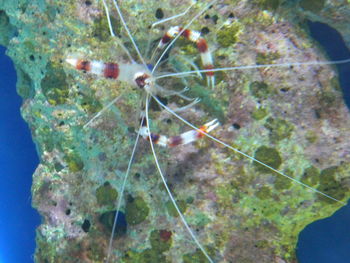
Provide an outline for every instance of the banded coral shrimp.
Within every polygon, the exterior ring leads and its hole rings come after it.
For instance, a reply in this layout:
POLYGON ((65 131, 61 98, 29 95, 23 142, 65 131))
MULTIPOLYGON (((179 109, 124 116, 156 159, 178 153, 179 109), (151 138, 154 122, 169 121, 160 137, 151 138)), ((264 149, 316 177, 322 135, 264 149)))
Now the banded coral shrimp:
MULTIPOLYGON (((244 158, 233 154, 225 147, 215 146, 211 140, 204 140, 192 145, 188 145, 157 155, 169 185, 188 223, 195 228, 195 234, 212 261, 239 262, 246 260, 266 262, 279 258, 288 261, 293 259, 292 253, 297 233, 306 223, 334 209, 328 202, 302 187, 274 174, 244 158)), ((339 176, 333 167, 340 159, 328 161, 323 153, 305 153, 302 144, 311 149, 313 144, 327 139, 312 128, 307 129, 306 120, 318 123, 319 114, 328 117, 334 113, 328 100, 338 101, 340 96, 330 92, 327 96, 317 95, 317 89, 307 82, 315 78, 320 85, 332 90, 327 79, 334 73, 326 73, 325 65, 316 62, 316 73, 305 75, 302 80, 292 78, 310 67, 305 64, 290 64, 293 76, 283 72, 284 67, 251 66, 256 70, 252 73, 226 71, 218 76, 214 94, 207 94, 202 82, 191 78, 185 80, 192 91, 189 96, 200 96, 203 102, 181 114, 192 122, 203 119, 200 124, 212 119, 206 114, 217 116, 222 124, 216 133, 218 138, 279 169, 313 184, 317 187, 322 186, 319 181, 313 182, 314 175, 321 172, 324 182, 331 183, 332 196, 344 199, 346 193, 335 179, 326 179, 324 175, 339 176), (320 109, 312 112, 307 106, 314 99, 331 107, 331 111, 320 109), (294 88, 309 86, 308 92, 294 88), (276 77, 280 80, 280 84, 273 84, 276 77), (277 92, 274 85, 280 87, 277 92), (282 106, 275 100, 281 100, 282 106), (324 75, 317 74, 320 70, 324 75)), ((127 217, 133 215, 127 234, 114 240, 112 259, 120 258, 126 262, 169 261, 200 262, 205 260, 197 245, 188 236, 176 214, 172 205, 157 176, 152 161, 155 155, 147 155, 140 146, 134 158, 139 162, 134 164, 126 189, 127 195, 124 210, 127 217), (140 222, 136 208, 141 208, 145 215, 140 222)), ((135 105, 141 100, 138 95, 124 84, 113 90, 108 82, 77 74, 73 80, 89 86, 104 103, 128 90, 118 102, 118 108, 111 107, 114 117, 107 112, 93 122, 93 129, 85 131, 89 147, 87 157, 84 161, 84 172, 86 177, 95 178, 88 183, 96 185, 98 181, 101 186, 96 188, 111 192, 120 185, 129 157, 127 152, 134 135, 126 127, 133 127, 138 116, 135 105), (106 158, 120 160, 117 164, 102 164, 106 158), (112 140, 125 143, 128 147, 112 144, 112 140), (130 120, 130 111, 134 117, 130 120)), ((271 16, 264 12, 257 17, 267 24, 270 31, 255 33, 256 46, 247 45, 252 35, 246 33, 233 47, 222 39, 215 53, 215 67, 231 66, 237 54, 233 52, 233 48, 243 53, 242 64, 252 65, 256 62, 270 61, 278 63, 283 51, 275 52, 279 41, 288 46, 295 46, 293 50, 283 50, 294 55, 293 61, 301 61, 307 53, 310 59, 316 56, 308 46, 300 54, 295 47, 303 46, 300 39, 284 39, 276 31, 280 25, 288 36, 292 31, 287 22, 274 24, 271 16), (266 32, 270 33, 271 40, 267 40, 266 32)), ((206 25, 209 31, 217 34, 207 34, 208 43, 214 43, 215 35, 220 35, 221 30, 240 29, 243 25, 230 14, 243 18, 243 14, 253 14, 255 10, 239 9, 223 2, 208 10, 204 10, 200 2, 187 15, 203 10, 207 13, 194 22, 190 29, 206 25)), ((95 248, 95 255, 87 251, 85 255, 91 262, 99 249, 104 250, 109 246, 97 234, 102 228, 97 215, 105 212, 109 206, 100 199, 101 207, 92 213, 91 207, 96 207, 96 200, 90 200, 83 204, 86 214, 95 213, 91 218, 94 227, 84 241, 95 248)), ((157 127, 162 134, 178 134, 183 124, 173 120, 163 111, 152 113, 152 119, 157 121, 157 125, 146 122, 157 127)), ((84 54, 89 59, 100 56, 99 60, 110 61, 112 47, 118 50, 111 41, 104 43, 91 41, 79 39, 95 54, 84 54)), ((126 16, 126 22, 131 31, 136 43, 145 43, 138 48, 146 50, 148 36, 138 29, 146 19, 126 16)), ((168 59, 172 67, 190 68, 181 52, 195 56, 190 46, 183 42, 177 58, 185 60, 182 64, 176 65, 171 52, 168 59)), ((173 12, 171 3, 163 3, 162 10, 170 16, 178 14, 173 12)), ((145 9, 138 15, 153 17, 156 9, 149 4, 150 13, 145 9)), ((139 13, 140 9, 133 10, 133 3, 123 3, 123 10, 139 13)), ((174 23, 183 25, 189 18, 181 16, 174 23)), ((247 22, 244 27, 247 32, 256 30, 247 22)), ((168 80, 167 85, 177 86, 177 81, 168 80)), ((84 195, 92 195, 86 190, 82 190, 84 195)), ((125 43, 130 53, 134 56, 129 46, 125 43)), ((343 164, 336 169, 346 169, 343 164)))

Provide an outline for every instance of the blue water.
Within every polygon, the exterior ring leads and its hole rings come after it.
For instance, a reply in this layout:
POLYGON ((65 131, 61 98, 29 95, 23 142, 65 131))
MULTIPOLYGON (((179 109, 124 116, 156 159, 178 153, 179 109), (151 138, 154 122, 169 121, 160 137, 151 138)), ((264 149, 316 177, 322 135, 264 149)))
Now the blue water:
POLYGON ((337 211, 332 217, 317 221, 306 227, 300 234, 297 252, 297 257, 301 263, 350 263, 350 204, 337 211))
MULTIPOLYGON (((300 234, 298 243, 297 256, 301 263, 346 263, 350 262, 350 204, 337 211, 332 217, 315 222, 304 229, 300 234)), ((310 35, 319 42, 328 55, 331 61, 340 60, 350 58, 350 52, 347 48, 342 38, 337 31, 325 24, 317 22, 309 22, 310 35)), ((339 81, 342 88, 346 105, 350 108, 350 63, 337 65, 337 69, 339 74, 339 81)))
POLYGON ((0 122, 0 222, 0 263, 22 263, 33 262, 32 257, 35 247, 35 228, 40 224, 40 220, 39 216, 35 210, 31 208, 31 190, 32 175, 39 162, 34 145, 32 141, 28 126, 20 116, 21 99, 16 93, 15 87, 16 81, 16 74, 11 61, 8 57, 4 56, 5 49, 0 46, 0 111, 1 115, 0 122))
MULTIPOLYGON (((0 123, 0 173, 1 177, 0 194, 0 263, 28 263, 33 262, 32 256, 35 248, 35 229, 40 223, 40 219, 37 213, 31 207, 31 195, 30 191, 32 175, 38 163, 38 159, 27 124, 21 118, 19 110, 21 103, 21 99, 16 93, 15 88, 16 76, 12 63, 8 57, 4 56, 5 49, 0 46, 0 110, 1 114, 0 123)), ((301 233, 298 245, 297 255, 300 263, 341 263, 350 262, 350 209, 349 205, 337 211, 332 217, 314 223, 309 226, 301 233)), ((350 64, 339 66, 340 80, 348 105, 350 105, 350 64)), ((340 44, 336 44, 336 40, 329 41, 331 33, 325 34, 327 40, 337 47, 335 51, 330 51, 329 56, 333 61, 350 57, 349 51, 342 48, 340 44)), ((320 25, 311 25, 311 27, 316 26, 316 31, 327 31, 321 27, 317 29, 320 25)))

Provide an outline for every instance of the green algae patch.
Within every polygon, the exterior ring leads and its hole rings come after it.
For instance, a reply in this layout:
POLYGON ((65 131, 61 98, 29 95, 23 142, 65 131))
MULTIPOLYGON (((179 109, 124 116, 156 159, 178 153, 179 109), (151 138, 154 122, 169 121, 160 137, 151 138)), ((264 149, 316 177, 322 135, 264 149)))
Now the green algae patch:
POLYGON ((260 248, 268 248, 269 246, 269 244, 267 240, 258 240, 257 242, 256 240, 255 247, 260 248))
POLYGON ((180 47, 181 51, 182 51, 187 55, 192 56, 196 56, 198 54, 198 50, 196 46, 192 43, 188 43, 188 40, 183 38, 180 38, 178 41, 177 45, 180 47))
POLYGON ((252 113, 252 118, 256 120, 260 120, 265 118, 268 114, 268 111, 264 108, 259 108, 255 109, 252 113))
POLYGON ((336 95, 334 91, 323 91, 320 95, 319 97, 320 103, 326 107, 330 107, 334 106, 334 105, 336 101, 337 100, 336 95))
MULTIPOLYGON (((348 188, 343 186, 340 182, 335 179, 336 175, 339 171, 339 167, 337 166, 332 166, 321 171, 319 179, 319 187, 316 189, 336 199, 341 200, 344 198, 348 190, 348 188)), ((322 195, 318 195, 319 200, 326 203, 334 203, 337 202, 333 200, 322 195)))
POLYGON ((37 129, 37 133, 43 143, 42 147, 45 149, 40 149, 41 152, 45 151, 44 150, 48 152, 52 152, 55 147, 54 134, 53 130, 49 127, 45 126, 41 126, 41 127, 37 129))
POLYGON ((262 186, 256 194, 256 198, 257 197, 262 200, 268 199, 272 197, 271 190, 268 186, 263 186, 263 188, 262 186))
POLYGON ((272 142, 279 141, 290 137, 294 128, 292 124, 283 119, 275 119, 271 117, 266 120, 264 127, 265 126, 270 132, 269 137, 272 142))
MULTIPOLYGON (((171 201, 172 200, 170 200, 166 202, 166 207, 169 215, 173 217, 178 217, 179 215, 175 207, 171 201)), ((187 204, 186 201, 182 200, 176 200, 177 204, 182 214, 183 213, 185 212, 187 208, 187 204)))
POLYGON ((36 239, 35 239, 37 247, 39 247, 41 253, 36 253, 35 256, 35 261, 33 262, 46 262, 44 263, 59 262, 61 260, 59 255, 57 255, 56 250, 57 248, 55 243, 51 242, 47 242, 47 241, 44 236, 39 232, 41 231, 36 230, 36 239))
POLYGON ((90 249, 88 250, 86 255, 91 261, 92 262, 100 263, 104 262, 105 258, 105 251, 103 247, 101 247, 97 240, 90 245, 90 249))
POLYGON ((130 250, 125 253, 123 257, 123 262, 128 263, 147 263, 162 262, 167 263, 166 257, 163 253, 169 250, 171 246, 172 242, 172 232, 165 230, 153 230, 150 235, 149 239, 152 248, 148 248, 141 252, 138 252, 130 250))
POLYGON ((147 217, 149 213, 149 207, 148 207, 146 202, 140 197, 132 198, 134 197, 129 196, 127 202, 125 211, 127 223, 131 225, 135 225, 140 223, 144 221, 147 217))
POLYGON ((81 158, 77 153, 73 152, 66 154, 66 156, 64 158, 65 162, 66 162, 68 167, 71 172, 77 172, 81 171, 84 167, 84 164, 81 158))
POLYGON ((198 212, 194 217, 188 218, 187 222, 198 227, 203 227, 213 221, 204 213, 198 212))
MULTIPOLYGON (((276 149, 265 146, 261 146, 255 151, 254 158, 267 165, 277 170, 280 166, 282 162, 282 159, 279 153, 276 149)), ((252 163, 255 167, 257 171, 264 173, 268 173, 272 172, 270 169, 264 166, 257 162, 252 163)))
MULTIPOLYGON (((111 37, 110 32, 108 29, 109 28, 108 21, 106 17, 101 17, 97 19, 94 22, 92 30, 93 37, 97 38, 98 39, 102 42, 104 42, 108 41, 111 37)), ((121 28, 118 21, 114 16, 110 16, 111 23, 116 35, 119 35, 120 33, 120 28, 121 28)))
POLYGON ((233 24, 223 26, 217 33, 217 41, 220 46, 225 47, 225 48, 235 44, 238 40, 238 37, 241 31, 241 26, 237 23, 231 23, 233 24))
POLYGON ((26 54, 28 54, 28 56, 30 59, 30 60, 34 61, 35 59, 34 55, 32 55, 36 53, 35 51, 36 47, 34 43, 31 41, 26 41, 24 42, 23 43, 23 47, 22 47, 26 54))
POLYGON ((122 259, 124 263, 149 263, 162 262, 167 263, 170 261, 167 261, 165 255, 164 255, 153 249, 148 248, 141 252, 137 252, 130 250, 125 253, 122 259))
POLYGON ((281 0, 257 0, 255 1, 258 6, 260 6, 261 9, 265 10, 274 11, 280 6, 281 2, 281 0))
POLYGON ((167 230, 153 230, 151 233, 150 238, 150 242, 153 250, 155 250, 159 252, 160 253, 162 253, 170 249, 172 242, 172 232, 171 232, 167 230))
POLYGON ((315 133, 317 132, 311 131, 307 131, 307 133, 305 135, 306 140, 310 143, 314 143, 317 142, 318 138, 317 134, 315 133))
POLYGON ((62 68, 57 66, 52 63, 48 63, 46 75, 41 82, 41 87, 42 91, 46 98, 49 103, 54 106, 64 104, 67 102, 69 94, 69 87, 66 81, 66 75, 62 68))
MULTIPOLYGON (((196 249, 196 251, 192 253, 188 253, 184 255, 183 256, 183 263, 207 263, 208 261, 208 260, 205 256, 200 249, 196 249)), ((214 254, 214 249, 210 247, 209 248, 205 248, 206 251, 211 258, 213 258, 214 254)))
POLYGON ((113 206, 118 196, 118 192, 111 186, 109 182, 105 182, 104 184, 96 189, 96 198, 99 205, 106 205, 113 206))
POLYGON ((324 7, 326 1, 324 0, 301 0, 299 3, 300 6, 305 10, 317 13, 321 11, 324 7))
POLYGON ((312 166, 309 167, 305 169, 301 179, 301 183, 302 182, 310 186, 315 186, 318 182, 320 173, 318 169, 316 167, 312 166))
POLYGON ((277 51, 276 52, 264 53, 258 53, 256 57, 256 63, 259 65, 266 65, 273 64, 275 60, 279 59, 281 56, 277 51))
POLYGON ((24 99, 33 98, 35 93, 34 86, 33 86, 31 78, 29 77, 27 73, 26 73, 19 67, 16 68, 17 77, 18 81, 17 79, 16 89, 18 94, 24 99))
POLYGON ((239 187, 235 186, 235 185, 232 181, 221 185, 220 185, 214 189, 218 198, 218 202, 220 205, 222 207, 226 209, 231 209, 234 204, 231 199, 234 195, 236 191, 239 187))
POLYGON ((266 99, 270 96, 272 91, 271 87, 266 84, 265 82, 255 81, 250 84, 249 88, 252 95, 253 96, 259 99, 266 99))
MULTIPOLYGON (((276 176, 276 178, 273 185, 276 190, 280 191, 288 189, 292 186, 292 181, 282 176, 276 176)), ((289 175, 293 174, 289 171, 285 173, 289 175)))
POLYGON ((81 106, 85 111, 86 112, 90 114, 96 113, 100 111, 103 107, 101 103, 99 101, 92 97, 85 95, 84 95, 80 102, 81 106))

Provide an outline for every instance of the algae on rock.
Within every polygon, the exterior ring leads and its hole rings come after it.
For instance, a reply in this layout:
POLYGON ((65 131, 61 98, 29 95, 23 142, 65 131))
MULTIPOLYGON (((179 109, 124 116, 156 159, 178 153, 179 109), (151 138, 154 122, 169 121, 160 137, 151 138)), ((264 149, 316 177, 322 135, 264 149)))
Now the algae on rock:
MULTIPOLYGON (((104 262, 115 208, 113 199, 121 195, 120 189, 136 136, 142 92, 125 83, 102 79, 76 71, 64 62, 68 56, 112 62, 126 62, 127 58, 117 40, 109 36, 108 25, 101 1, 6 0, 0 11, 0 29, 7 32, 0 40, 6 45, 19 73, 18 90, 24 100, 21 112, 31 128, 33 138, 38 148, 41 162, 33 177, 33 205, 44 218, 37 231, 36 262, 104 262), (90 125, 83 127, 104 106, 121 94, 120 99, 90 125)), ((221 125, 212 133, 218 138, 294 178, 344 201, 350 197, 349 182, 349 111, 344 105, 333 68, 326 65, 304 65, 291 67, 276 67, 218 72, 215 89, 206 87, 206 81, 196 76, 160 80, 158 84, 172 90, 181 90, 187 85, 190 89, 188 96, 199 96, 202 102, 180 114, 197 126, 219 117, 221 125)), ((201 243, 215 262, 293 262, 298 234, 308 224, 318 219, 329 216, 342 205, 317 194, 204 137, 196 143, 171 149, 156 149, 162 170, 180 208, 201 243)), ((285 16, 283 1, 219 1, 192 23, 191 29, 204 32, 215 62, 215 67, 327 60, 304 30, 292 17, 292 12, 285 16)), ((115 236, 111 262, 205 262, 205 258, 188 234, 180 219, 176 214, 159 177, 147 140, 139 143, 123 199, 122 216, 125 221, 115 236)), ((132 1, 122 1, 121 11, 140 50, 147 57, 169 26, 164 24, 151 28, 161 10, 166 18, 178 14, 192 1, 132 1)), ((202 66, 195 46, 184 39, 176 43, 160 67, 160 72, 192 70, 195 65, 202 66)), ((174 135, 189 129, 184 124, 152 104, 150 109, 152 130, 163 134, 174 135)), ((108 0, 114 29, 132 56, 138 58, 111 4, 108 0)), ((167 23, 173 25, 184 25, 209 2, 198 1, 187 14, 167 23)), ((159 98, 173 108, 187 104, 180 97, 159 98)), ((315 12, 306 7, 307 1, 301 1, 300 8, 315 12)))

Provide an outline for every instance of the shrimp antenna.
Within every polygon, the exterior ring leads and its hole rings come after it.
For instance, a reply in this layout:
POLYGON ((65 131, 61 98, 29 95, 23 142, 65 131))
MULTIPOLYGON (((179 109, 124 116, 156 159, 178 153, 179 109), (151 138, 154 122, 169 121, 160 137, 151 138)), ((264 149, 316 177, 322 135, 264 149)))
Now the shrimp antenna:
POLYGON ((173 16, 169 17, 166 18, 156 22, 151 25, 152 28, 159 24, 161 24, 177 18, 183 16, 187 14, 187 13, 192 7, 195 3, 195 1, 193 1, 189 7, 184 11, 180 13, 173 16))
POLYGON ((113 0, 113 3, 115 7, 119 17, 123 25, 123 26, 127 33, 129 38, 131 41, 143 65, 147 68, 147 64, 144 59, 136 43, 133 38, 129 29, 127 26, 125 21, 118 4, 116 0, 113 0))
MULTIPOLYGON (((119 194, 116 203, 116 210, 113 225, 111 234, 109 242, 107 256, 106 263, 108 263, 111 255, 112 250, 113 240, 116 229, 119 212, 121 205, 123 193, 124 193, 126 184, 131 167, 136 151, 140 135, 138 132, 136 137, 132 152, 129 160, 128 165, 122 184, 120 191, 119 189, 119 194)), ((142 121, 139 128, 140 129, 142 125, 142 121)))
MULTIPOLYGON (((272 171, 282 176, 287 178, 292 181, 321 195, 327 198, 342 204, 346 206, 346 203, 335 198, 310 186, 284 173, 268 165, 249 155, 233 147, 213 136, 207 133, 203 133, 205 136, 220 144, 241 155, 255 162, 256 162, 272 171)), ((175 112, 165 105, 158 99, 157 100, 156 96, 151 95, 153 99, 155 99, 158 104, 168 112, 180 120, 187 125, 196 130, 200 130, 198 128, 180 116, 175 112)))
MULTIPOLYGON (((150 129, 149 124, 148 107, 149 109, 149 98, 150 94, 148 92, 147 94, 146 101, 145 114, 147 126, 149 140, 152 151, 152 152, 156 166, 163 182, 165 188, 171 200, 171 201, 180 217, 182 222, 190 235, 195 243, 210 263, 214 263, 214 262, 208 254, 197 238, 192 230, 188 224, 184 216, 180 210, 169 188, 167 184, 163 173, 160 167, 158 159, 155 151, 153 142, 152 141, 150 129)), ((156 97, 151 94, 151 95, 154 99, 156 97)))
POLYGON ((88 126, 96 119, 99 117, 108 109, 117 101, 121 98, 122 95, 119 95, 105 106, 93 117, 83 126, 84 129, 88 126))
POLYGON ((160 74, 159 76, 155 77, 156 81, 158 79, 169 77, 177 77, 186 76, 198 73, 214 72, 225 71, 235 70, 246 69, 255 69, 259 68, 276 67, 288 67, 292 66, 313 65, 330 65, 341 64, 350 63, 350 58, 348 59, 332 61, 321 61, 299 62, 286 63, 274 64, 252 65, 229 67, 228 67, 209 69, 201 69, 190 71, 182 72, 178 72, 166 74, 160 74))
POLYGON ((108 6, 105 1, 106 0, 102 0, 104 7, 106 15, 109 28, 110 34, 116 40, 117 44, 121 46, 123 50, 131 61, 133 62, 131 63, 135 63, 135 62, 131 55, 127 49, 121 41, 114 33, 113 27, 110 19, 110 15, 108 6))

